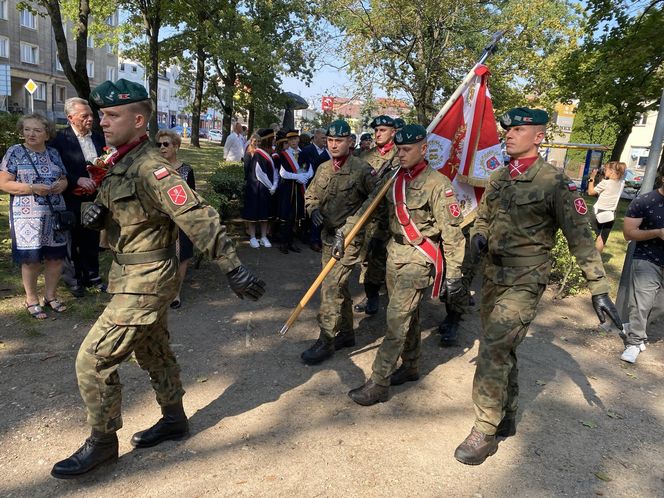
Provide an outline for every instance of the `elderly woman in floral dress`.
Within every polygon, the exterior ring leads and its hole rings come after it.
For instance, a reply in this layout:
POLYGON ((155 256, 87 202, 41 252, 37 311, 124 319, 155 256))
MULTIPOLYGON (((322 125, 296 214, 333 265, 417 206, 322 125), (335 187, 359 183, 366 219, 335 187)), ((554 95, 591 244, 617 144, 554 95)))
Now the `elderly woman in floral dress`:
POLYGON ((46 142, 55 135, 55 126, 40 114, 32 114, 19 119, 18 131, 24 138, 24 143, 10 146, 0 164, 0 190, 10 194, 10 221, 13 261, 21 266, 22 280, 26 294, 25 306, 32 317, 42 319, 48 318, 40 303, 37 287, 37 281, 43 262, 45 286, 43 298, 44 304, 56 312, 63 312, 67 308, 56 298, 56 289, 67 253, 68 233, 55 230, 54 218, 49 202, 55 211, 65 211, 65 203, 61 194, 67 187, 66 173, 58 152, 54 149, 46 146, 46 142))

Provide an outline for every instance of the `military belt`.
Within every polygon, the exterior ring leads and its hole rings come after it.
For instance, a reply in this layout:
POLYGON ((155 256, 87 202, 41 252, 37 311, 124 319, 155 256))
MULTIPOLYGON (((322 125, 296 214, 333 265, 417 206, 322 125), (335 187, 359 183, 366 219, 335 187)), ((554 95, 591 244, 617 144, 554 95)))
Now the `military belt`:
MULTIPOLYGON (((394 241, 398 244, 403 245, 414 245, 409 242, 409 241, 404 235, 400 234, 395 234, 392 236, 394 241)), ((436 237, 429 237, 430 240, 435 243, 439 242, 439 239, 436 237)))
POLYGON ((121 265, 129 265, 150 263, 163 260, 166 260, 176 256, 176 245, 170 245, 172 246, 151 251, 132 253, 114 253, 114 260, 121 265))
POLYGON ((536 266, 546 262, 550 259, 548 254, 541 254, 541 255, 514 257, 503 257, 495 255, 490 255, 490 258, 493 264, 497 266, 520 267, 536 266))

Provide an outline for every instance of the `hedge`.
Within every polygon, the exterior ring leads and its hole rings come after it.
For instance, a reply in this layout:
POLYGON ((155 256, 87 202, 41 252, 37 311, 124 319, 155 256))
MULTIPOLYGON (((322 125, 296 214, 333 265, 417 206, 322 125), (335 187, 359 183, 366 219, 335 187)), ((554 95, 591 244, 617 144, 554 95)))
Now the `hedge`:
POLYGON ((235 162, 228 162, 222 161, 211 176, 209 182, 214 193, 209 200, 211 204, 216 206, 224 219, 239 217, 243 204, 244 184, 245 184, 243 164, 235 162))

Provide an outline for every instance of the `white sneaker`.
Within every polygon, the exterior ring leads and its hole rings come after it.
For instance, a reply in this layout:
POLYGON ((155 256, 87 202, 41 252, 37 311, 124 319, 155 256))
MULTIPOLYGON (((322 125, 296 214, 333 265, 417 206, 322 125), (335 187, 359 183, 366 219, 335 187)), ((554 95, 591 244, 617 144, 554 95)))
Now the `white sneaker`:
POLYGON ((637 358, 641 351, 640 346, 636 345, 628 345, 625 349, 620 358, 623 361, 631 363, 635 363, 637 358))
POLYGON ((249 243, 250 247, 255 248, 259 248, 260 246, 260 245, 257 239, 252 237, 251 239, 250 237, 249 243))
POLYGON ((260 244, 267 248, 273 247, 272 246, 272 245, 268 239, 268 238, 264 236, 260 240, 260 244))

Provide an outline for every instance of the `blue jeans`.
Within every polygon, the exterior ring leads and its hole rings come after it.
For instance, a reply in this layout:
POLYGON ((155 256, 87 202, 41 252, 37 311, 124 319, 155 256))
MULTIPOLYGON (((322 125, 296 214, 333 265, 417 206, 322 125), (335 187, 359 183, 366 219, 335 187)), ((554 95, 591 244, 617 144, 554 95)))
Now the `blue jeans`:
POLYGON ((629 320, 630 326, 625 339, 626 345, 638 345, 647 340, 646 329, 649 315, 655 304, 659 294, 664 286, 664 267, 660 267, 649 261, 641 259, 634 259, 632 263, 632 287, 629 302, 629 320))

